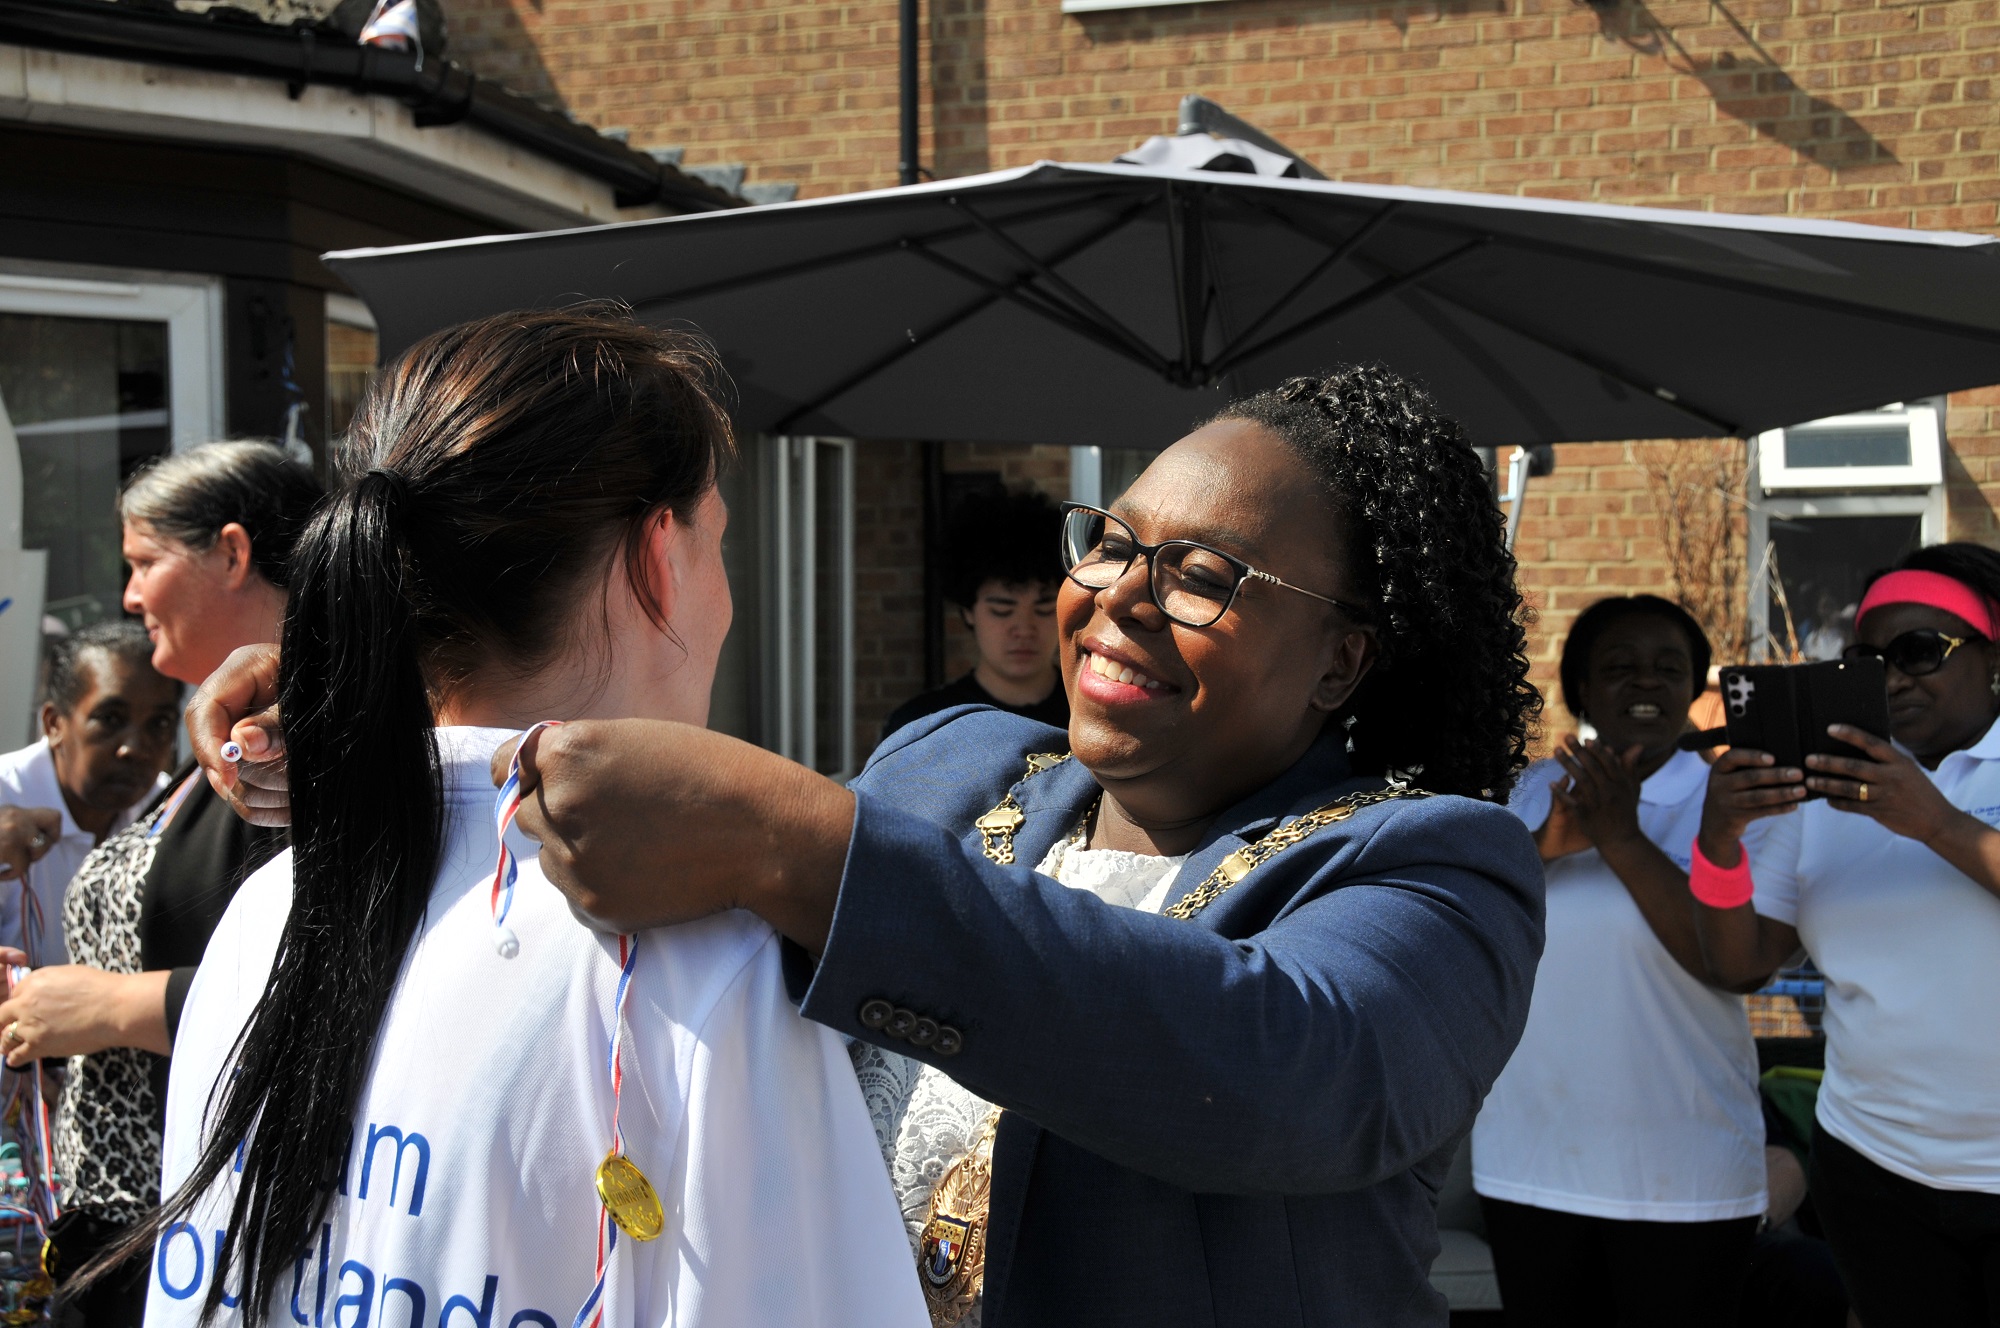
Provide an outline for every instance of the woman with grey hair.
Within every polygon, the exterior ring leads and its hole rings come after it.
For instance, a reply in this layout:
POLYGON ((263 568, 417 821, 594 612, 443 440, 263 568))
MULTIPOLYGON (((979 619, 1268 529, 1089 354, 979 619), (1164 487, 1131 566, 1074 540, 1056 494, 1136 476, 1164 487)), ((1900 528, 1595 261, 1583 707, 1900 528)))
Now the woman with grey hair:
MULTIPOLYGON (((210 935, 241 882, 283 846, 284 833, 247 826, 211 790, 190 761, 130 827, 106 840, 80 867, 64 903, 62 925, 73 963, 40 968, 13 986, 0 1010, 0 1050, 14 1068, 44 1057, 68 1057, 70 1074, 54 1135, 63 1214, 51 1230, 50 1272, 60 1281, 152 1208, 157 1199, 167 1072, 181 1007, 210 935)), ((322 494, 314 475, 270 443, 218 442, 170 456, 131 478, 119 497, 124 556, 131 569, 123 607, 143 619, 159 673, 198 685, 238 646, 273 639, 284 613, 291 546, 322 494)), ((99 1281, 68 1305, 91 1328, 136 1325, 143 1315, 147 1265, 139 1259, 132 1268, 99 1281)))

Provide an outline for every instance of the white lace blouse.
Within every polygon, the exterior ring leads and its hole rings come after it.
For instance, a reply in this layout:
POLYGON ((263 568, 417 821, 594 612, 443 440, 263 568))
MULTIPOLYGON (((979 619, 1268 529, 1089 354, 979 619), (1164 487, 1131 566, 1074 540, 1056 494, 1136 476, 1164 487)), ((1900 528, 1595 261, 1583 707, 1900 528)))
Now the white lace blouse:
MULTIPOLYGON (((932 1190, 948 1168, 968 1151, 993 1107, 934 1068, 871 1045, 851 1042, 850 1054, 906 1226, 914 1256, 920 1244, 932 1190)), ((1077 848, 1065 839, 1051 848, 1036 870, 1071 888, 1087 890, 1110 904, 1158 913, 1186 858, 1149 856, 1120 851, 1077 848)), ((961 1328, 980 1328, 980 1308, 975 1306, 961 1328)))

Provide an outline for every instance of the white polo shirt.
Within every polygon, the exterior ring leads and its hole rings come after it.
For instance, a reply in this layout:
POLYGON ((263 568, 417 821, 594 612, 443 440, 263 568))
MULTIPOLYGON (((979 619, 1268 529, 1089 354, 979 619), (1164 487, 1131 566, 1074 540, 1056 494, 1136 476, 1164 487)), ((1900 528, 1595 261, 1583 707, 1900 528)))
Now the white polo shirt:
MULTIPOLYGON (((1523 1039, 1486 1100, 1472 1134, 1474 1187, 1481 1195, 1550 1210, 1618 1220, 1713 1221, 1761 1214, 1766 1208, 1762 1120, 1755 1049, 1741 998, 1700 983, 1677 963, 1657 938, 1624 885, 1593 848, 1548 863, 1546 941, 1523 1039)), ((1642 832, 1685 870, 1699 822, 1709 768, 1696 754, 1680 751, 1643 783, 1638 812, 1642 832)), ((1524 772, 1509 806, 1532 830, 1548 820, 1552 786, 1566 776, 1558 762, 1545 759, 1524 772)), ((1769 822, 1758 822, 1747 841, 1760 894, 1782 871, 1764 857, 1769 822)))
MULTIPOLYGON (((1814 801, 1800 818, 1797 874, 1759 885, 1759 911, 1794 925, 1827 982, 1824 1024, 1828 1068, 1817 1106, 1818 1123, 1832 1135, 1893 1174, 1939 1189, 2000 1194, 2000 928, 2000 900, 1920 843, 1895 835, 1871 819, 1814 801)), ((2000 724, 1969 749, 1947 755, 1930 777, 1950 803, 1991 826, 2000 826, 2000 724)))
MULTIPOLYGON (((28 870, 28 883, 39 906, 40 922, 38 934, 30 938, 24 917, 23 894, 19 881, 0 882, 0 944, 28 950, 35 965, 64 964, 70 962, 62 927, 62 900, 68 884, 98 841, 74 821, 57 780, 50 744, 44 739, 24 748, 0 756, 0 806, 58 809, 62 818, 61 838, 28 870)), ((149 793, 117 817, 106 837, 128 826, 153 794, 149 793)), ((154 791, 167 782, 163 773, 154 791)))

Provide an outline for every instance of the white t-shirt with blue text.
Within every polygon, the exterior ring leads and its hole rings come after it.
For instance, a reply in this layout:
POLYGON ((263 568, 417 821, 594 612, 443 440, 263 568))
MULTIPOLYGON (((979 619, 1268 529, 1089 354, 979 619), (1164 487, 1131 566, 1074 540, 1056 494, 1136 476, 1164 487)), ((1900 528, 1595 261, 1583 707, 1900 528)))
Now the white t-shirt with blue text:
MULTIPOLYGON (((424 922, 404 961, 357 1107, 348 1164, 322 1227, 281 1282, 269 1317, 275 1328, 568 1328, 593 1285, 599 1204, 592 1179, 610 1144, 612 1096, 607 1063, 618 941, 580 923, 530 855, 523 860, 509 921, 521 945, 512 961, 497 954, 487 888, 496 861, 488 758, 511 731, 440 728, 447 810, 446 850, 424 922)), ((667 1230, 645 1244, 621 1236, 610 1259, 605 1328, 640 1326, 922 1328, 928 1323, 902 1222, 842 1040, 800 1017, 786 992, 776 934, 750 914, 734 913, 643 934, 628 1006, 621 1124, 628 1154, 661 1194, 667 1230)), ((163 1185, 171 1194, 195 1165, 210 1093, 267 978, 290 905, 291 855, 282 854, 243 885, 213 937, 189 995, 175 1045, 164 1145, 163 1185)), ((145 1328, 195 1328, 233 1197, 233 1176, 215 1186, 156 1246, 145 1328)))

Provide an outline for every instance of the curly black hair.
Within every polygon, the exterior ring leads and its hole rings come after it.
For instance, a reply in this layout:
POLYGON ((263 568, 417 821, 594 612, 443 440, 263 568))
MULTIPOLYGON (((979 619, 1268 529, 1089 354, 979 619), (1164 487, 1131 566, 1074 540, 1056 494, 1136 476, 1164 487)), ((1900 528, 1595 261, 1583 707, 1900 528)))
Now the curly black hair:
POLYGON ((1373 668, 1334 722, 1349 722, 1356 770, 1406 773, 1427 790, 1504 801, 1526 759, 1526 746, 1543 701, 1528 680, 1527 621, 1491 480, 1457 423, 1443 414, 1424 391, 1380 365, 1361 365, 1289 380, 1277 388, 1233 403, 1215 417, 1255 422, 1276 434, 1310 466, 1335 504, 1357 585, 1367 597, 1381 652, 1373 668))

